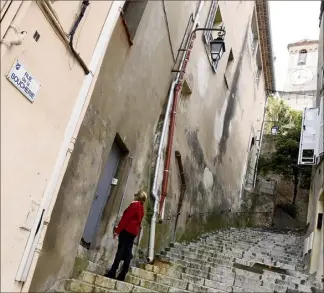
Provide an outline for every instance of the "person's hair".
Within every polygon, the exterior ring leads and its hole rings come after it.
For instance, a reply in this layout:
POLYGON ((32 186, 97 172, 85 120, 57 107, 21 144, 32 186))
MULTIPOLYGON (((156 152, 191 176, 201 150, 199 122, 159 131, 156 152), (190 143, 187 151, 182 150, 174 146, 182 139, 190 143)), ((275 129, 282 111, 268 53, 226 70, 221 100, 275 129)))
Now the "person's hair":
POLYGON ((136 200, 138 200, 142 202, 143 203, 147 200, 147 196, 146 192, 142 191, 144 190, 139 190, 134 196, 136 200))

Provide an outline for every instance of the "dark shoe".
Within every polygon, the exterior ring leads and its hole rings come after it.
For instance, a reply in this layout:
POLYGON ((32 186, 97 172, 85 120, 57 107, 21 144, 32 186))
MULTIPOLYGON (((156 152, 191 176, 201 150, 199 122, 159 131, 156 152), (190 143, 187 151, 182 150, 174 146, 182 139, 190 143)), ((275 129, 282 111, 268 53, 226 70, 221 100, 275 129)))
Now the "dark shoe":
POLYGON ((107 272, 109 273, 104 274, 104 278, 105 277, 112 279, 116 279, 116 278, 115 274, 112 274, 111 272, 107 272))
POLYGON ((126 274, 120 273, 117 278, 117 280, 121 281, 125 281, 126 274))

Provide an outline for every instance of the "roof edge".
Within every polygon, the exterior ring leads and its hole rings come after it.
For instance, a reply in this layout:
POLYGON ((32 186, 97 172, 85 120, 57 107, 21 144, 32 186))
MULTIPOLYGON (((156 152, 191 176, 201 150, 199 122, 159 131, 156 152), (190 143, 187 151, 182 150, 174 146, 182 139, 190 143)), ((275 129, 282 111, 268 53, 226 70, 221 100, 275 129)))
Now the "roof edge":
POLYGON ((255 0, 256 6, 258 27, 260 38, 260 43, 262 55, 262 61, 264 72, 265 84, 266 90, 275 91, 276 86, 275 77, 273 57, 272 40, 270 21, 269 8, 269 4, 267 0, 255 0))

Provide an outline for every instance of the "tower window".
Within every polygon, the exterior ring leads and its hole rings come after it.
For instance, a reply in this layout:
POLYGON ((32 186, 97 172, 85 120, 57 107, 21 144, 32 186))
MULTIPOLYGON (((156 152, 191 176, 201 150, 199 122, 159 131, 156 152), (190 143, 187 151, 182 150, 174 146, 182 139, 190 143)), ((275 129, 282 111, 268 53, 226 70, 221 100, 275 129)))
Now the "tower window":
POLYGON ((307 50, 303 49, 300 52, 299 50, 298 63, 297 65, 304 65, 306 64, 307 54, 307 50))

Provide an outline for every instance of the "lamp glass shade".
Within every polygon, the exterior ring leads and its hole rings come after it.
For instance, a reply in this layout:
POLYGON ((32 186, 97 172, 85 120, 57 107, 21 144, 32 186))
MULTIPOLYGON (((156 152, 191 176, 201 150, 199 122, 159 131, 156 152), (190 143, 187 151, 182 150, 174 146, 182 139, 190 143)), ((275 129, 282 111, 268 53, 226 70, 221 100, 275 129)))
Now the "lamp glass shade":
POLYGON ((210 45, 211 57, 213 61, 219 61, 222 56, 225 50, 225 46, 224 41, 222 38, 218 38, 210 42, 210 45))

